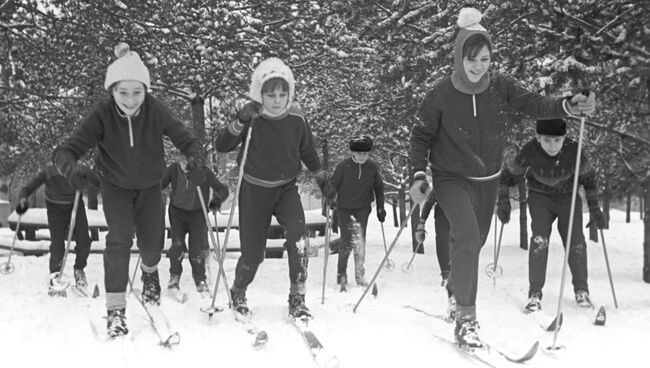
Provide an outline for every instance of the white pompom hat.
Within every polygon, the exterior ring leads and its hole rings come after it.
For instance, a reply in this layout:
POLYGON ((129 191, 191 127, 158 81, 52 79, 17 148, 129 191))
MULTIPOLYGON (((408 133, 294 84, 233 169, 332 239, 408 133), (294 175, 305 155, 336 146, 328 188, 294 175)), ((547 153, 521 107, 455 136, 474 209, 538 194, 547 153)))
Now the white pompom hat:
POLYGON ((115 61, 108 66, 104 85, 106 90, 109 90, 114 83, 126 80, 133 80, 142 82, 148 91, 150 88, 150 77, 149 72, 137 53, 130 50, 130 46, 123 41, 114 47, 114 52, 117 57, 115 61))
POLYGON ((265 82, 274 78, 280 78, 287 82, 289 89, 289 93, 287 106, 291 106, 294 98, 295 84, 295 80, 291 70, 280 58, 272 57, 261 62, 254 70, 251 77, 251 83, 249 93, 251 100, 262 103, 262 88, 265 82))

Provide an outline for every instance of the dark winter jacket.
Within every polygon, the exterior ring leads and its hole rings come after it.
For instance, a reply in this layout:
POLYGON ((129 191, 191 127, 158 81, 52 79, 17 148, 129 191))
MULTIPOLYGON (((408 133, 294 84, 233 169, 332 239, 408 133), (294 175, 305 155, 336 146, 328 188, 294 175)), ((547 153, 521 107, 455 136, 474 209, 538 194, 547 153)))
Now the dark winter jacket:
POLYGON ((376 163, 369 159, 365 163, 361 164, 354 162, 352 158, 347 158, 337 165, 331 177, 330 182, 337 192, 337 207, 344 209, 357 209, 365 207, 369 205, 376 199, 376 208, 384 208, 384 187, 379 168, 376 163))
MULTIPOLYGON (((268 187, 274 187, 285 184, 296 178, 302 169, 301 162, 313 173, 321 171, 321 164, 315 146, 311 129, 299 109, 292 107, 287 115, 277 119, 273 119, 261 116, 254 119, 252 125, 252 133, 246 160, 244 164, 244 179, 253 184, 268 187)), ((237 132, 234 121, 218 135, 216 142, 218 152, 228 152, 234 150, 247 136, 249 127, 244 128, 241 132, 237 132)), ((242 144, 236 162, 241 163, 244 149, 242 144)))
POLYGON ((498 73, 491 74, 489 89, 477 95, 465 94, 455 89, 449 77, 439 80, 427 94, 421 105, 419 113, 420 124, 415 126, 412 131, 410 157, 413 172, 425 171, 429 157, 433 174, 448 173, 464 177, 485 177, 496 173, 500 170, 504 145, 504 126, 506 110, 513 109, 538 118, 555 118, 567 116, 562 104, 563 98, 547 97, 528 91, 512 78, 498 73))
MULTIPOLYGON (((171 191, 170 196, 171 204, 178 208, 190 211, 201 211, 202 207, 195 187, 190 187, 186 176, 179 164, 175 162, 168 166, 163 176, 161 186, 164 190, 171 182, 171 191)), ((222 202, 228 197, 229 193, 228 188, 218 180, 214 173, 210 169, 206 167, 205 172, 206 179, 200 187, 205 202, 206 208, 210 199, 209 194, 210 187, 214 190, 214 195, 220 198, 222 202)))
MULTIPOLYGON (((507 163, 500 180, 501 186, 500 191, 507 190, 511 186, 516 185, 521 179, 526 178, 529 192, 537 192, 552 195, 562 195, 571 194, 573 185, 578 145, 574 140, 566 139, 559 153, 555 156, 549 156, 543 149, 537 139, 533 139, 522 147, 521 151, 513 160, 507 163)), ((578 182, 584 187, 588 204, 590 208, 598 205, 598 186, 596 173, 591 163, 583 151, 581 158, 578 182)))
POLYGON ((174 145, 187 157, 203 158, 204 155, 200 144, 167 107, 151 95, 147 94, 138 114, 130 119, 126 118, 119 112, 112 96, 106 98, 99 102, 83 120, 73 134, 59 149, 73 154, 75 159, 79 159, 91 148, 97 146, 98 151, 96 162, 101 178, 119 187, 129 189, 144 189, 160 183, 165 168, 163 136, 169 137, 174 145))
MULTIPOLYGON (((74 202, 75 194, 75 190, 69 186, 68 181, 62 176, 54 165, 48 165, 46 168, 38 172, 19 192, 19 199, 28 197, 42 185, 45 184, 45 199, 49 202, 61 204, 70 204, 74 202)), ((99 183, 98 178, 90 171, 88 177, 91 185, 98 187, 99 183)))

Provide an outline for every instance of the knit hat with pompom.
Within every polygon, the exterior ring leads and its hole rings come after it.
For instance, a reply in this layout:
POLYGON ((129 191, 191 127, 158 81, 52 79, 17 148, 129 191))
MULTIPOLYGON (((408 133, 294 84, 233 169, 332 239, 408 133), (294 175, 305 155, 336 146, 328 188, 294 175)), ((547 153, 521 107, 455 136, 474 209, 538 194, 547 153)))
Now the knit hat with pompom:
POLYGON ((274 78, 280 78, 287 82, 289 89, 289 93, 287 107, 291 106, 294 98, 295 84, 295 80, 291 70, 280 58, 272 57, 261 62, 254 70, 251 77, 251 83, 249 91, 249 96, 251 100, 262 103, 262 88, 265 82, 274 78))
POLYGON ((114 52, 117 57, 117 60, 110 64, 107 70, 104 87, 108 91, 114 83, 127 80, 133 80, 141 82, 145 85, 148 91, 150 88, 150 77, 149 72, 137 53, 130 50, 130 46, 123 41, 114 47, 114 52))
POLYGON ((452 82, 455 88, 460 91, 467 94, 477 94, 486 90, 489 85, 489 73, 487 73, 476 83, 470 82, 465 72, 463 65, 463 55, 462 57, 463 46, 470 36, 478 33, 484 35, 490 44, 492 43, 491 38, 486 29, 480 23, 483 15, 476 9, 472 8, 462 8, 458 16, 457 25, 461 28, 455 41, 454 56, 454 62, 455 70, 452 75, 452 82))

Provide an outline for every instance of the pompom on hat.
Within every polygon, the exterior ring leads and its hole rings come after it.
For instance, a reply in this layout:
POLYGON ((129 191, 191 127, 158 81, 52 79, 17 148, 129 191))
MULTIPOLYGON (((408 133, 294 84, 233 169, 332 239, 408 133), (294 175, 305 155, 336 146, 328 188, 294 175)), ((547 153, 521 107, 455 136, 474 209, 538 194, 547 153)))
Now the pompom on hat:
POLYGON ((567 130, 566 126, 566 122, 562 119, 537 120, 536 131, 537 134, 543 135, 558 136, 562 136, 566 134, 567 130))
POLYGON ((137 53, 130 50, 130 46, 123 41, 114 47, 114 52, 117 57, 115 61, 108 66, 104 85, 106 90, 109 90, 114 83, 126 80, 133 80, 141 82, 145 85, 148 91, 150 88, 150 77, 149 72, 137 53))
POLYGON ((355 152, 368 152, 372 150, 373 146, 372 140, 369 136, 365 135, 359 135, 361 136, 356 136, 352 138, 349 142, 349 147, 350 151, 355 152))

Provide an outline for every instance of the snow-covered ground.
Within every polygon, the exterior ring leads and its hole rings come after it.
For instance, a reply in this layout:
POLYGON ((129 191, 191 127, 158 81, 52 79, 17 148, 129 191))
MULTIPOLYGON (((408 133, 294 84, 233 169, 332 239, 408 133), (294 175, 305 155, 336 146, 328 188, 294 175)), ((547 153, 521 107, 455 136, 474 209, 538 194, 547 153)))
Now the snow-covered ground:
MULTIPOLYGON (((224 367, 311 367, 314 363, 301 337, 287 320, 288 268, 286 258, 265 260, 248 292, 248 298, 258 326, 267 331, 270 340, 265 348, 257 350, 250 346, 253 339, 227 309, 210 319, 199 309, 210 305, 210 300, 201 298, 194 290, 187 260, 181 286, 190 294, 187 303, 181 304, 164 295, 162 308, 174 329, 180 333, 181 343, 169 351, 161 348, 142 308, 132 295, 128 300, 127 317, 131 333, 125 341, 107 342, 97 338, 92 329, 90 320, 103 327, 104 305, 102 256, 92 253, 86 270, 91 286, 98 285, 102 294, 98 299, 74 297, 55 299, 47 297, 48 257, 12 257, 16 270, 8 275, 0 275, 0 366, 5 367, 42 366, 54 367, 113 366, 177 367, 197 364, 224 367)), ((408 235, 403 233, 390 256, 397 266, 391 271, 382 271, 377 281, 379 292, 377 297, 368 294, 354 314, 353 309, 364 289, 352 284, 347 293, 339 293, 335 280, 337 255, 329 256, 325 304, 321 304, 321 289, 323 277, 323 252, 310 260, 307 302, 315 317, 312 326, 327 349, 338 358, 341 367, 457 367, 482 365, 464 357, 448 344, 434 337, 434 333, 452 338, 453 326, 403 307, 413 305, 434 314, 442 314, 446 309, 446 294, 440 283, 439 271, 435 257, 433 220, 427 223, 429 235, 425 244, 426 254, 416 256, 411 274, 401 270, 412 256, 408 235)), ((589 284, 594 304, 607 306, 607 326, 597 327, 592 324, 595 311, 579 309, 575 303, 568 273, 563 302, 565 321, 555 344, 566 348, 550 353, 542 349, 527 365, 531 367, 626 366, 646 366, 647 356, 644 349, 650 339, 650 286, 641 280, 643 223, 635 212, 632 223, 626 224, 624 212, 612 211, 611 229, 605 232, 619 308, 615 310, 601 244, 589 244, 589 284)), ((494 282, 483 270, 493 260, 494 236, 490 235, 481 255, 479 289, 477 305, 481 336, 513 352, 523 352, 537 339, 543 348, 552 346, 554 334, 540 328, 539 323, 549 322, 556 313, 563 259, 559 236, 553 232, 542 311, 532 316, 521 313, 527 292, 527 253, 518 247, 518 225, 515 220, 505 227, 499 264, 503 267, 503 275, 494 282)), ((367 279, 372 278, 384 255, 381 229, 373 211, 370 219, 367 243, 367 279)), ((228 281, 232 281, 237 253, 230 253, 225 264, 228 281)), ((385 224, 386 238, 389 246, 397 231, 390 216, 385 224)), ((0 245, 10 246, 14 232, 0 227, 0 245)), ((167 287, 169 262, 164 257, 160 265, 162 287, 167 287)), ((226 305, 226 296, 221 285, 216 304, 226 305)), ((208 281, 214 287, 216 267, 213 262, 208 281)), ((0 249, 0 262, 6 262, 8 252, 0 249)), ((495 358, 497 366, 517 366, 495 358)), ((347 273, 353 275, 352 256, 347 273)), ((132 270, 138 258, 134 255, 131 260, 132 270)), ((72 257, 65 272, 71 273, 72 257)), ((519 218, 515 210, 511 218, 519 218)))

